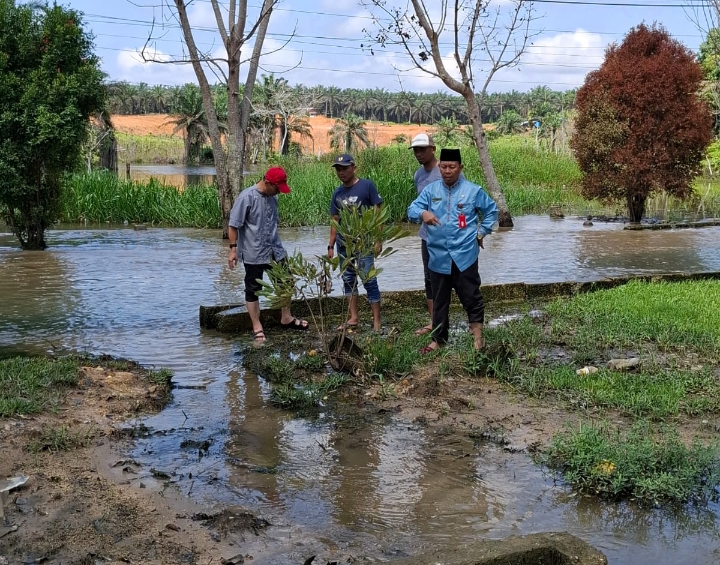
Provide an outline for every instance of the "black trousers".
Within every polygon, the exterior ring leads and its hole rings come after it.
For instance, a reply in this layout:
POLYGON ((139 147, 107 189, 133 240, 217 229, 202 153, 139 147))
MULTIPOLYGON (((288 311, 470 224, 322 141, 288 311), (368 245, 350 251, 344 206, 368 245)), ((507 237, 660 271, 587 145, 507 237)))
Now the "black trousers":
POLYGON ((431 285, 433 292, 434 307, 433 312, 433 340, 440 344, 447 343, 449 332, 449 312, 451 293, 454 288, 462 305, 468 316, 468 323, 484 323, 484 301, 480 289, 481 281, 478 269, 478 259, 464 271, 460 271, 453 261, 450 274, 443 274, 430 270, 431 285))
MULTIPOLYGON (((260 300, 257 294, 262 288, 259 280, 263 279, 264 273, 272 268, 272 264, 251 264, 243 263, 245 270, 244 284, 245 286, 245 298, 246 302, 256 302, 260 300)), ((278 262, 284 267, 287 267, 287 259, 285 258, 278 262)))
POLYGON ((423 265, 424 276, 425 292, 427 300, 433 299, 433 295, 430 277, 430 272, 428 264, 429 262, 429 252, 427 248, 427 243, 425 240, 421 240, 421 253, 423 265))

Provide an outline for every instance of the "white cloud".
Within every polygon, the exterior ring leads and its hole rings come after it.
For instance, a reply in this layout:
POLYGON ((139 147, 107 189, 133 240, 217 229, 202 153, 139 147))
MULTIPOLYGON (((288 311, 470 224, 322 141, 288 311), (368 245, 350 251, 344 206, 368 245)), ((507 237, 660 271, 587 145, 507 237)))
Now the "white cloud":
POLYGON ((528 48, 517 69, 509 69, 498 74, 498 78, 523 82, 505 87, 498 83, 498 90, 509 90, 513 88, 520 90, 527 90, 538 85, 546 85, 555 90, 564 90, 581 86, 587 73, 599 67, 603 63, 606 43, 600 35, 579 29, 571 33, 563 33, 537 39, 528 48))
POLYGON ((117 55, 116 66, 118 72, 113 74, 112 80, 126 81, 134 83, 143 82, 150 84, 183 84, 189 82, 197 82, 196 76, 190 64, 178 64, 170 63, 173 59, 170 55, 154 49, 148 49, 145 54, 146 62, 140 54, 140 48, 126 48, 117 55))
MULTIPOLYGON (((188 18, 192 27, 206 27, 214 29, 218 28, 214 12, 212 6, 209 2, 204 2, 202 3, 193 3, 188 11, 188 18)), ((221 11, 223 15, 223 20, 227 26, 227 12, 221 3, 221 11)))

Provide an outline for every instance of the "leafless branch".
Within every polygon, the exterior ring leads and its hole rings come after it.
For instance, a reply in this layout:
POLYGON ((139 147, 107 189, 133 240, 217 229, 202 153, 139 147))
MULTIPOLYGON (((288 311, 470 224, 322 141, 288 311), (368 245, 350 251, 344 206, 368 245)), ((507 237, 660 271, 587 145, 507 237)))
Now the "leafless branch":
MULTIPOLYGON (((211 0, 211 4, 213 9, 216 20, 218 31, 221 37, 226 50, 229 48, 229 39, 228 34, 223 22, 221 10, 217 0, 211 0)), ((236 1, 232 0, 231 4, 234 5, 236 1)))

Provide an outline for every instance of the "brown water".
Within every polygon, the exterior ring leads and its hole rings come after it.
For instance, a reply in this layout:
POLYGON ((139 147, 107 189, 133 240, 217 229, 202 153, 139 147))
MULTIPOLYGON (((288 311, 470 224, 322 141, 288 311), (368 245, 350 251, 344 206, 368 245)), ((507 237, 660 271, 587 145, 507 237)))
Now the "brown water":
MULTIPOLYGON (((147 365, 172 367, 178 384, 173 403, 160 414, 142 421, 152 432, 138 441, 135 456, 145 466, 176 473, 177 488, 192 492, 204 505, 243 504, 273 522, 265 551, 266 563, 301 563, 311 554, 364 555, 379 560, 416 553, 432 545, 548 530, 568 530, 606 552, 611 563, 662 564, 720 562, 718 506, 675 513, 637 509, 629 505, 599 504, 592 499, 577 497, 544 475, 524 454, 511 454, 456 434, 441 435, 395 416, 380 416, 374 421, 353 422, 324 413, 310 421, 268 406, 269 389, 263 380, 242 370, 238 344, 247 338, 199 330, 198 305, 242 301, 241 271, 230 272, 225 265, 226 249, 215 231, 177 229, 68 229, 50 231, 47 252, 20 252, 10 234, 0 234, 0 351, 70 349, 128 357, 147 365), (200 457, 196 449, 181 449, 182 440, 214 440, 208 455, 200 457)), ((480 268, 484 283, 583 280, 630 273, 720 270, 720 228, 628 233, 618 224, 600 224, 584 229, 579 220, 518 217, 516 229, 488 237, 480 268)), ((423 287, 417 237, 401 241, 400 251, 386 261, 379 281, 383 290, 423 287)), ((327 227, 282 232, 286 247, 310 255, 325 252, 327 227)), ((146 474, 137 477, 153 487, 146 474)))

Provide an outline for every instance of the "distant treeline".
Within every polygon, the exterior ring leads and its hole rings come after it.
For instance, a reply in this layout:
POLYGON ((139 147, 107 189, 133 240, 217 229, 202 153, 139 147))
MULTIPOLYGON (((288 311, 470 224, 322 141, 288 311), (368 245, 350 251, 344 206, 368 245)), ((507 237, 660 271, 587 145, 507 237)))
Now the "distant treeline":
MULTIPOLYGON (((376 120, 399 123, 434 123, 444 118, 456 120, 460 124, 467 124, 467 107, 462 97, 441 92, 434 93, 390 92, 382 88, 364 89, 343 89, 333 86, 308 87, 301 85, 291 86, 283 79, 263 75, 254 88, 253 99, 261 101, 277 97, 278 87, 283 91, 283 95, 300 113, 338 118, 354 113, 366 120, 376 120)), ((156 113, 181 114, 188 98, 188 89, 196 90, 198 85, 190 84, 179 86, 150 85, 145 83, 112 82, 108 84, 109 96, 109 109, 112 114, 139 114, 156 113)), ((537 86, 526 92, 515 91, 489 94, 482 103, 481 110, 484 124, 496 122, 505 111, 512 110, 525 119, 572 110, 577 90, 555 91, 546 86, 537 86)), ((227 97, 223 86, 217 84, 214 88, 216 100, 221 101, 227 97)))

